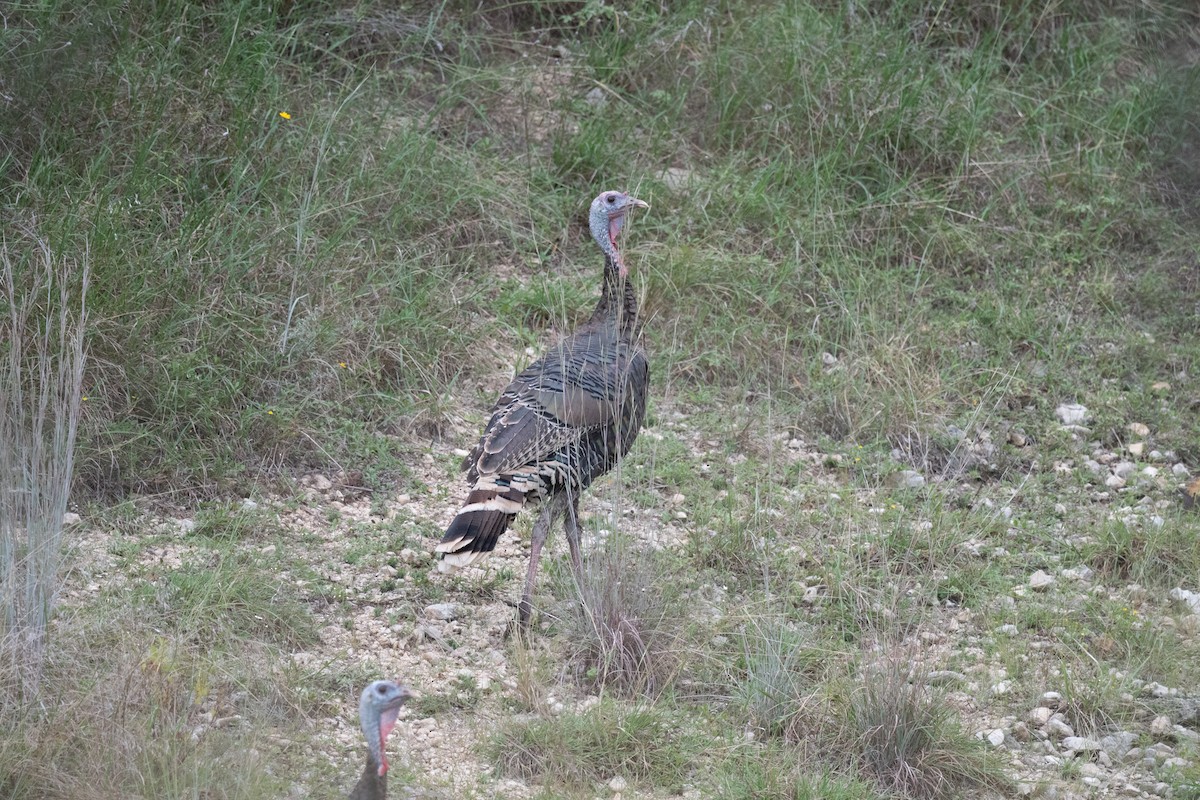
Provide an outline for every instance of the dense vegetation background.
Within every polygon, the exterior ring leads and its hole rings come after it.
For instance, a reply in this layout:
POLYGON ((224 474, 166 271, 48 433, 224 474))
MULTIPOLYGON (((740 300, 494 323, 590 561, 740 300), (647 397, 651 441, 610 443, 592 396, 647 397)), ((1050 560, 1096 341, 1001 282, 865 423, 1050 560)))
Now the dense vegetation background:
MULTIPOLYGON (((79 488, 113 498, 146 491, 227 492, 247 475, 331 462, 402 469, 379 432, 438 433, 448 397, 468 395, 491 343, 537 343, 547 323, 580 314, 596 278, 581 223, 587 200, 604 186, 636 189, 655 204, 634 235, 660 387, 753 389, 796 401, 799 426, 813 436, 878 440, 969 418, 980 406, 1051 408, 1065 397, 1101 392, 1119 406, 1146 402, 1140 388, 1193 366, 1197 278, 1194 260, 1196 17, 1187 3, 1001 1, 997 3, 542 3, 412 6, 315 2, 16 5, 4 31, 3 194, 10 250, 40 236, 64 257, 88 257, 94 272, 87 419, 79 488), (853 355, 845 372, 823 373, 819 355, 853 355)), ((1184 400, 1159 413, 1174 445, 1198 457, 1194 417, 1184 400)))

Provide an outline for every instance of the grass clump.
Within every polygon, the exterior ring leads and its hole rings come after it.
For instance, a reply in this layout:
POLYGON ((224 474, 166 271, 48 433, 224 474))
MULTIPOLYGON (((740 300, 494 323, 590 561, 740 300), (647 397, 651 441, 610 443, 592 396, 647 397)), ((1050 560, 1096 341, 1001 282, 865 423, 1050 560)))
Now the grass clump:
POLYGON ((871 786, 852 777, 830 773, 821 774, 808 771, 793 749, 781 747, 739 748, 728 758, 717 765, 713 776, 708 782, 714 797, 720 800, 743 800, 748 797, 765 800, 878 800, 881 794, 871 786))
POLYGON ((76 436, 82 412, 89 262, 62 259, 34 234, 25 231, 18 244, 0 243, 0 707, 18 697, 30 702, 37 698, 48 628, 59 590, 64 534, 64 518, 74 478, 76 436))
POLYGON ((828 652, 817 646, 807 634, 779 620, 755 621, 751 623, 743 637, 744 677, 736 683, 735 696, 752 725, 772 736, 778 736, 790 742, 799 742, 807 737, 821 700, 820 695, 821 665, 828 659, 828 652))
POLYGON ((845 735, 860 767, 883 788, 917 800, 938 800, 986 789, 1000 789, 1005 783, 998 762, 983 749, 983 744, 963 732, 952 708, 925 684, 921 670, 907 659, 885 656, 861 669, 859 683, 844 712, 845 735))
POLYGON ((164 623, 184 636, 206 645, 227 645, 245 639, 280 646, 302 646, 316 641, 316 632, 311 613, 295 596, 290 587, 283 583, 274 568, 247 554, 215 552, 206 561, 194 560, 136 587, 133 596, 136 602, 162 618, 164 623))
POLYGON ((656 552, 641 550, 628 541, 614 537, 585 557, 582 582, 577 586, 578 602, 567 626, 567 634, 578 671, 586 680, 628 696, 656 696, 669 688, 679 669, 683 628, 688 622, 670 582, 671 567, 666 558, 656 552))
POLYGON ((661 788, 676 788, 687 775, 694 756, 695 741, 679 731, 678 723, 653 706, 627 707, 610 700, 603 700, 588 710, 578 714, 566 714, 548 719, 538 718, 515 719, 508 722, 491 743, 492 758, 502 773, 523 779, 576 788, 589 788, 619 775, 630 781, 661 788))
POLYGON ((1138 583, 1148 587, 1166 589, 1193 583, 1200 574, 1200 537, 1196 536, 1194 528, 1181 519, 1174 518, 1157 525, 1150 521, 1134 522, 1115 520, 1105 522, 1085 549, 1085 560, 1105 580, 1138 583))

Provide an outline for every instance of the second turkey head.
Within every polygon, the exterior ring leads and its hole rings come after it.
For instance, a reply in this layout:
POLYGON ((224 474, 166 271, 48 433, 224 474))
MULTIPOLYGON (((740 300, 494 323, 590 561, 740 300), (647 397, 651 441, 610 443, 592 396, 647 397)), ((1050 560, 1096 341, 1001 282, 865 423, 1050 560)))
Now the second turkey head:
POLYGON ((368 685, 361 694, 359 708, 360 724, 367 741, 371 757, 381 776, 387 772, 388 767, 385 749, 387 737, 396 724, 400 707, 409 699, 415 696, 410 690, 393 681, 387 680, 377 680, 368 685))
POLYGON ((592 236, 603 251, 618 265, 619 273, 622 278, 627 277, 627 269, 621 256, 617 244, 617 238, 627 215, 631 208, 649 208, 648 204, 623 192, 613 191, 605 191, 596 197, 591 204, 589 215, 589 226, 592 236))

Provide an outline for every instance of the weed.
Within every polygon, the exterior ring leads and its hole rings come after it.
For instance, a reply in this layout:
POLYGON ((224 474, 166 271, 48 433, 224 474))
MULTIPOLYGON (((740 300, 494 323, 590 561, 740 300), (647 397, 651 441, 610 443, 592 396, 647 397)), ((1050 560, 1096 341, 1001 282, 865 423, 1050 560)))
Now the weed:
POLYGON ((691 738, 679 731, 669 718, 653 707, 628 708, 612 701, 603 701, 581 714, 567 714, 547 719, 515 719, 505 724, 492 741, 492 757, 502 773, 526 779, 584 788, 607 781, 615 775, 650 786, 667 788, 676 787, 687 774, 695 745, 691 738))
POLYGON ((957 796, 961 791, 1000 788, 1004 783, 998 763, 959 727, 952 710, 927 686, 920 671, 908 659, 886 655, 865 665, 860 675, 860 683, 845 710, 846 730, 861 766, 886 789, 914 798, 941 798, 957 796))
POLYGON ((85 256, 79 265, 52 252, 46 242, 29 232, 22 237, 26 253, 14 253, 7 242, 0 243, 0 400, 0 666, 1 708, 11 699, 30 703, 37 698, 46 646, 46 634, 58 589, 64 530, 64 517, 74 476, 75 441, 83 404, 84 348, 90 263, 85 256))
POLYGON ((679 666, 679 650, 684 616, 668 584, 670 567, 666 559, 656 553, 635 549, 632 543, 619 537, 610 537, 604 545, 586 555, 582 580, 577 590, 579 601, 568 632, 580 675, 602 687, 608 687, 625 694, 654 697, 670 687, 679 666))
POLYGON ((1086 547, 1085 556, 1087 563, 1105 578, 1117 581, 1133 582, 1157 588, 1168 589, 1195 579, 1200 572, 1200 540, 1182 520, 1172 519, 1161 524, 1151 523, 1133 523, 1117 520, 1105 523, 1097 533, 1093 542, 1086 547))
POLYGON ((793 742, 804 740, 820 702, 818 683, 821 678, 821 665, 827 661, 828 653, 811 640, 811 632, 801 632, 779 620, 761 619, 756 615, 743 636, 745 677, 736 684, 735 695, 754 727, 793 742))

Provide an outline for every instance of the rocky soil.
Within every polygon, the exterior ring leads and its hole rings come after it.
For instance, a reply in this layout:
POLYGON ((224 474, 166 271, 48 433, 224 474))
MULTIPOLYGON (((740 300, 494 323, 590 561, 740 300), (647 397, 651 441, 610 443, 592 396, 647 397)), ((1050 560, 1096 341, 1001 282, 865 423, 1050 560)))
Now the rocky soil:
MULTIPOLYGON (((582 711, 598 701, 595 693, 564 674, 544 676, 529 666, 532 659, 554 660, 556 642, 537 626, 528 650, 506 638, 527 559, 528 519, 504 538, 494 556, 457 577, 442 576, 433 567, 431 547, 455 510, 461 491, 455 465, 479 424, 468 414, 462 425, 414 456, 415 483, 425 491, 382 497, 349 490, 342 475, 307 474, 299 480, 298 497, 246 499, 244 509, 279 516, 280 534, 269 541, 248 540, 243 546, 267 557, 281 553, 307 564, 318 578, 301 577, 284 567, 281 577, 303 592, 315 582, 342 590, 347 602, 313 605, 320 631, 318 644, 285 657, 304 670, 358 670, 362 675, 395 677, 424 695, 405 711, 389 745, 394 759, 416 776, 413 787, 395 786, 398 796, 526 798, 539 788, 494 773, 481 746, 515 706, 548 715, 582 711), (390 538, 405 545, 393 550, 370 546, 390 538)), ((1200 747, 1200 690, 1193 686, 1166 686, 1110 669, 1102 694, 1128 713, 1082 710, 1069 668, 1059 660, 1063 630, 1051 624, 1043 632, 1003 621, 1035 603, 1067 614, 1093 597, 1122 603, 1137 627, 1171 628, 1191 640, 1200 635, 1200 581, 1159 592, 1101 577, 1081 559, 1062 558, 1060 547, 1035 570, 992 538, 967 536, 953 546, 970 560, 1016 566, 1006 590, 968 607, 946 599, 900 644, 915 651, 927 679, 959 713, 966 728, 1007 757, 1016 795, 1045 798, 1172 798, 1180 771, 1192 768, 1200 747)), ((1177 491, 1190 472, 1174 453, 1154 448, 1154 431, 1132 420, 1122 449, 1102 448, 1088 428, 1089 411, 1080 405, 1062 405, 1051 424, 1073 441, 1074 457, 1042 457, 1037 444, 1018 430, 962 433, 953 463, 916 459, 903 446, 893 453, 888 477, 865 483, 846 479, 850 451, 824 451, 785 430, 756 430, 744 452, 730 452, 717 435, 694 427, 692 408, 659 406, 656 427, 644 431, 641 447, 674 438, 686 445, 696 475, 725 470, 763 456, 803 467, 804 482, 774 495, 775 513, 834 520, 828 531, 849 549, 870 532, 870 524, 836 525, 837 515, 868 521, 895 507, 892 487, 915 496, 931 490, 970 498, 971 512, 999 522, 1000 530, 1028 530, 1023 515, 1051 512, 1049 521, 1037 520, 1052 536, 1082 547, 1094 532, 1078 519, 1116 518, 1133 527, 1181 524, 1177 491), (1020 450, 1038 471, 1070 477, 1080 488, 1057 503, 1028 503, 1014 484, 981 485, 966 475, 1004 448, 1020 450)), ((63 602, 81 606, 129 580, 113 554, 117 538, 145 538, 138 561, 167 571, 203 556, 204 542, 189 535, 197 522, 190 516, 147 515, 121 530, 82 526, 63 602)), ((695 534, 687 499, 678 487, 662 486, 652 508, 621 502, 619 477, 610 476, 584 501, 592 542, 619 526, 646 548, 683 548, 695 534)), ((331 698, 332 716, 310 719, 311 739, 301 746, 351 784, 363 754, 351 697, 331 698)), ((622 775, 613 775, 597 796, 653 796, 622 775)), ((705 610, 721 615, 750 600, 713 587, 705 610)), ((803 592, 804 603, 819 607, 831 590, 817 578, 803 592)), ((547 560, 565 559, 565 543, 554 535, 547 560)), ((1092 640, 1083 648, 1103 664, 1105 643, 1092 640)), ((553 606, 544 573, 538 608, 553 606)), ((319 796, 301 780, 291 797, 319 796)), ((683 797, 705 797, 703 786, 686 786, 683 797)), ((785 544, 804 553, 816 543, 796 540, 785 544)), ((927 524, 914 508, 913 528, 927 524)))

